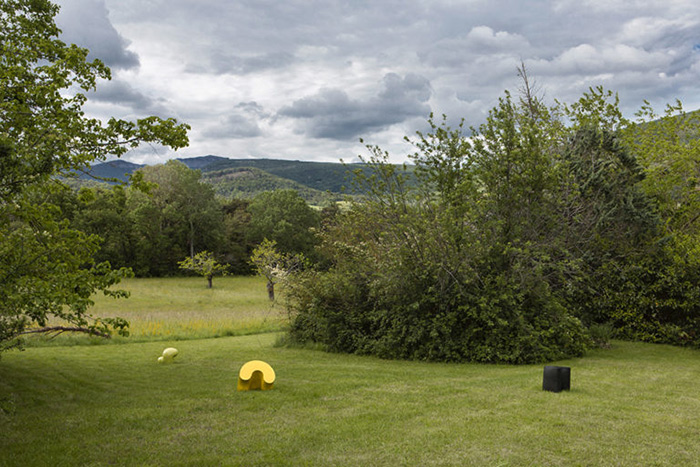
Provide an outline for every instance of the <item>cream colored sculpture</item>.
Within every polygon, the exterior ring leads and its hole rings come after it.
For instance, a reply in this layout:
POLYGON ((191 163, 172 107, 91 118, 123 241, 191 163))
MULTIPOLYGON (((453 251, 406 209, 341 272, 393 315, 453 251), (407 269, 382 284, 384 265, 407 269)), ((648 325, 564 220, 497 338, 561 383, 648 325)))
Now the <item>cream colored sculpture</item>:
POLYGON ((172 363, 174 359, 178 354, 179 353, 177 349, 173 348, 166 348, 163 352, 162 356, 161 356, 157 359, 158 363, 172 363))
POLYGON ((255 389, 266 390, 272 389, 276 376, 274 371, 270 365, 265 362, 258 360, 253 360, 244 364, 239 373, 237 389, 240 391, 255 390, 255 389))

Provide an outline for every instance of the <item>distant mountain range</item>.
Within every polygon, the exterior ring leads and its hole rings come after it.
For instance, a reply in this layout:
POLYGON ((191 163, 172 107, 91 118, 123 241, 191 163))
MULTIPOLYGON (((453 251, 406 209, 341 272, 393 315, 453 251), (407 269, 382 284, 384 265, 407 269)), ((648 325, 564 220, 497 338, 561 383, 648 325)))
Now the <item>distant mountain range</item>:
MULTIPOLYGON (((316 204, 329 199, 341 199, 344 193, 350 193, 352 173, 355 170, 369 171, 365 164, 351 164, 265 159, 233 159, 212 155, 198 157, 177 159, 188 167, 202 172, 202 180, 212 185, 217 193, 225 197, 234 198, 251 198, 261 192, 282 189, 295 189, 309 202, 316 204)), ((80 174, 79 179, 85 182, 89 180, 114 183, 127 181, 130 174, 145 166, 121 160, 115 160, 94 165, 88 173, 80 174)))
POLYGON ((79 175, 79 179, 104 181, 106 183, 117 183, 106 180, 99 180, 102 179, 116 179, 120 181, 127 181, 127 176, 145 165, 136 164, 121 160, 115 160, 93 165, 88 173, 83 173, 79 175))
MULTIPOLYGON (((245 198, 249 199, 261 192, 279 189, 295 189, 309 202, 315 204, 331 199, 341 199, 344 194, 352 194, 352 172, 358 170, 368 173, 370 169, 365 164, 349 164, 268 159, 234 159, 212 155, 177 159, 192 169, 201 170, 203 182, 212 184, 217 193, 225 197, 245 198)), ((89 174, 80 174, 78 185, 92 185, 96 183, 109 183, 108 179, 114 179, 122 182, 127 180, 127 175, 144 166, 121 160, 116 160, 93 165, 89 174)), ((700 109, 685 114, 684 118, 700 119, 700 109)), ((644 125, 653 125, 657 122, 653 121, 644 125)))

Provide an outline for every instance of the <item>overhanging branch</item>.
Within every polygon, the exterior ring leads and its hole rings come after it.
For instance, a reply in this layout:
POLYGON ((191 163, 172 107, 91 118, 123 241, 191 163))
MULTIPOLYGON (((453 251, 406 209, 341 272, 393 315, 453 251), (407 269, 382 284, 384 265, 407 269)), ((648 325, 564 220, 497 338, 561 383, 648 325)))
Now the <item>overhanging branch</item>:
POLYGON ((33 329, 24 331, 16 335, 32 334, 43 333, 49 333, 56 332, 56 335, 60 334, 64 332, 79 332, 105 338, 111 338, 111 335, 94 329, 81 327, 50 326, 37 329, 33 329))

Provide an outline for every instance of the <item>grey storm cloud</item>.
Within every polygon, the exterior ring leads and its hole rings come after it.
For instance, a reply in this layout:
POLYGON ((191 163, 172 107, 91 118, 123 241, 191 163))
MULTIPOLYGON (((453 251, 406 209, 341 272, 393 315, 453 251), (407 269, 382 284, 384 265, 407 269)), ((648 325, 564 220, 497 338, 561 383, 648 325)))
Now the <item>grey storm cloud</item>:
POLYGON ((225 51, 213 51, 210 56, 209 63, 205 66, 201 64, 188 66, 186 70, 190 72, 208 72, 218 74, 224 74, 229 73, 237 75, 246 75, 263 71, 284 68, 292 64, 295 60, 294 55, 284 52, 277 52, 248 56, 231 55, 225 51))
POLYGON ((101 83, 96 92, 90 94, 90 99, 95 101, 131 107, 140 111, 147 111, 153 109, 157 104, 157 102, 141 93, 125 82, 116 80, 102 83, 101 83))
POLYGON ((61 39, 67 43, 73 43, 89 50, 91 59, 98 58, 111 68, 118 69, 127 69, 139 67, 139 59, 137 55, 127 49, 129 43, 117 31, 108 18, 108 11, 104 0, 69 0, 61 3, 61 8, 56 22, 63 31, 61 39))
POLYGON ((342 89, 325 89, 314 95, 302 98, 279 110, 279 116, 295 119, 301 123, 301 131, 311 137, 346 140, 364 136, 416 117, 427 117, 430 111, 428 103, 432 93, 430 82, 422 76, 411 74, 401 77, 393 72, 385 75, 379 92, 367 100, 353 99, 342 89))
POLYGON ((245 115, 237 113, 233 113, 221 119, 214 128, 205 131, 204 134, 206 137, 219 139, 220 138, 231 138, 235 139, 256 137, 262 134, 260 127, 255 120, 245 115))

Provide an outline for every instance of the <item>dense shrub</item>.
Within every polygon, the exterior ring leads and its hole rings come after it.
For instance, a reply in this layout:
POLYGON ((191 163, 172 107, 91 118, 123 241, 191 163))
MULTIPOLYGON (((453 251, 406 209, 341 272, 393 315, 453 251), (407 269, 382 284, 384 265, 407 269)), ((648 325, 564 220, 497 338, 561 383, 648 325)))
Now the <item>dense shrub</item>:
MULTIPOLYGON (((647 258, 614 270, 610 268, 600 275, 601 281, 597 286, 599 293, 593 294, 589 305, 595 309, 596 321, 609 320, 615 330, 616 337, 626 339, 657 343, 700 346, 700 269, 695 265, 686 261, 679 264, 669 254, 655 258, 647 258)), ((589 316, 594 314, 588 311, 589 316)))
POLYGON ((585 331, 579 320, 567 313, 562 304, 547 294, 540 296, 531 291, 524 291, 514 283, 507 283, 503 277, 488 278, 484 284, 463 284, 472 290, 468 293, 455 290, 449 295, 435 293, 435 282, 426 274, 422 281, 405 283, 406 293, 401 296, 389 296, 376 288, 376 283, 367 275, 332 272, 308 272, 294 282, 288 293, 293 304, 291 335, 297 342, 320 342, 330 351, 376 355, 385 358, 449 361, 466 361, 512 363, 527 363, 553 360, 582 355, 588 342, 585 331))
POLYGON ((404 359, 514 363, 542 362, 581 355, 589 345, 604 345, 612 335, 655 342, 697 343, 699 290, 691 237, 687 254, 679 255, 677 237, 669 236, 653 198, 641 188, 646 173, 620 139, 618 130, 624 123, 615 104, 605 102, 610 95, 594 89, 572 107, 545 108, 527 89, 518 104, 507 94, 492 111, 487 122, 466 139, 461 125, 456 130, 430 121, 432 132, 414 139, 415 185, 406 184, 407 174, 386 163, 389 154, 369 145, 371 175, 358 173, 357 191, 365 194, 321 233, 321 250, 326 270, 309 271, 297 277, 289 289, 292 340, 322 343, 328 350, 404 359), (562 111, 571 122, 567 129, 555 115, 562 111))
POLYGON ((359 174, 358 185, 366 196, 338 218, 337 223, 323 233, 322 254, 332 260, 329 271, 308 273, 292 284, 290 295, 292 318, 291 336, 300 342, 321 341, 329 350, 377 355, 387 358, 518 363, 538 362, 581 355, 589 342, 584 328, 555 293, 566 271, 550 259, 557 254, 557 243, 551 241, 555 227, 556 207, 542 208, 557 198, 561 176, 559 166, 543 163, 542 147, 547 139, 537 118, 519 113, 519 108, 507 96, 481 131, 485 139, 472 145, 456 130, 434 124, 432 134, 418 136, 415 175, 418 185, 408 187, 406 174, 385 162, 389 155, 370 146, 371 157, 366 163, 376 170, 369 178, 359 174))

